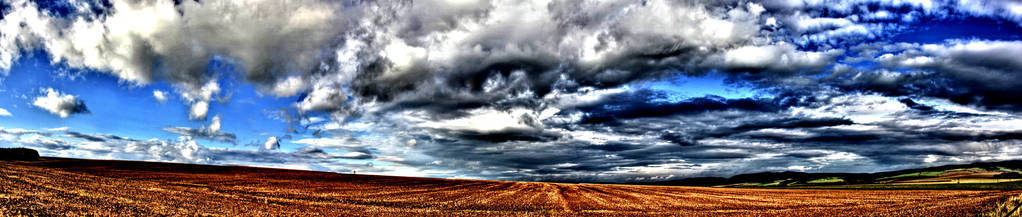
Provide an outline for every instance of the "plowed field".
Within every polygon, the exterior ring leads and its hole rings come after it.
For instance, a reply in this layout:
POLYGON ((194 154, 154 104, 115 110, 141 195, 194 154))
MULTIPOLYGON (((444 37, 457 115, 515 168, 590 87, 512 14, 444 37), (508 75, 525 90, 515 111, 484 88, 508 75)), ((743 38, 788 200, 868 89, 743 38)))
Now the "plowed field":
POLYGON ((244 167, 192 165, 125 161, 105 161, 50 158, 39 162, 0 162, 0 216, 28 216, 53 215, 68 216, 91 215, 156 216, 172 215, 205 216, 578 216, 973 216, 1022 191, 871 190, 802 190, 575 184, 436 179, 343 174, 244 167))

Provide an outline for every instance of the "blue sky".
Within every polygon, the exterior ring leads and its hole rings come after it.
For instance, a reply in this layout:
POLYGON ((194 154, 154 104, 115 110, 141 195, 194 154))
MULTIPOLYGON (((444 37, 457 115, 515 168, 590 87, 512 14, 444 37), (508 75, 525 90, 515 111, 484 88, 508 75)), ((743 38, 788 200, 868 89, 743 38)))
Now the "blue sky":
MULTIPOLYGON (((120 82, 118 78, 98 72, 51 65, 50 59, 43 55, 33 55, 19 60, 10 71, 2 86, 5 93, 0 100, 7 110, 15 115, 5 118, 4 127, 43 130, 64 127, 83 133, 96 133, 111 134, 140 139, 176 139, 179 135, 161 130, 166 127, 189 127, 198 128, 207 121, 188 120, 188 108, 179 97, 171 96, 163 103, 153 97, 153 91, 173 92, 175 87, 165 82, 158 82, 141 86, 120 82), (43 94, 42 88, 53 88, 68 94, 74 95, 90 104, 88 114, 76 115, 71 118, 61 118, 32 105, 32 99, 43 94)), ((201 144, 213 147, 223 147, 255 149, 259 147, 244 147, 246 143, 262 143, 268 136, 285 134, 286 124, 280 120, 275 120, 266 113, 288 107, 297 97, 277 97, 258 94, 251 85, 239 83, 229 93, 232 103, 213 103, 210 109, 212 114, 219 116, 223 119, 223 127, 238 135, 238 144, 206 141, 200 141, 201 144)))
POLYGON ((1022 79, 1022 22, 1022 4, 1014 1, 783 1, 777 0, 680 3, 668 1, 604 1, 573 4, 562 2, 421 1, 389 7, 327 1, 48 1, 8 0, 0 3, 0 110, 0 147, 34 147, 47 156, 242 165, 415 176, 526 180, 644 181, 768 171, 869 172, 967 162, 1017 159, 1022 153, 1022 102, 1016 99, 1022 79))
POLYGON ((992 40, 1019 40, 1021 36, 1016 33, 1022 31, 1022 27, 1010 21, 998 19, 969 17, 967 18, 935 19, 920 22, 917 27, 909 29, 903 33, 896 35, 889 40, 897 42, 920 43, 938 43, 950 39, 974 38, 992 40))

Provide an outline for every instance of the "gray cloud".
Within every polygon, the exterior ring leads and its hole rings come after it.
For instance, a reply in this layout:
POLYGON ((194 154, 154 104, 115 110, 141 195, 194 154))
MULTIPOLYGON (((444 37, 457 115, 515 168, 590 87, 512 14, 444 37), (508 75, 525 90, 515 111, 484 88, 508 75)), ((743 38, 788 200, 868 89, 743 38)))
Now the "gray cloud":
POLYGON ((944 98, 960 104, 971 104, 994 109, 1018 110, 1021 105, 1011 97, 1022 92, 1022 90, 1011 84, 1019 82, 1022 78, 1017 72, 1022 66, 1022 62, 1010 57, 1022 53, 1022 44, 1016 41, 993 41, 971 40, 967 41, 953 41, 937 44, 900 44, 894 45, 878 44, 862 45, 859 52, 877 56, 873 58, 880 66, 876 68, 853 69, 847 72, 843 72, 823 81, 845 89, 873 91, 896 96, 920 96, 944 98))
POLYGON ((197 139, 203 139, 213 141, 231 143, 237 143, 235 134, 220 131, 221 125, 219 116, 214 116, 209 125, 198 128, 178 127, 168 127, 162 129, 165 131, 197 139))
POLYGON ((187 136, 198 139, 202 139, 221 142, 232 143, 236 143, 236 137, 233 133, 217 132, 211 132, 207 130, 183 127, 169 127, 162 130, 177 134, 187 136))

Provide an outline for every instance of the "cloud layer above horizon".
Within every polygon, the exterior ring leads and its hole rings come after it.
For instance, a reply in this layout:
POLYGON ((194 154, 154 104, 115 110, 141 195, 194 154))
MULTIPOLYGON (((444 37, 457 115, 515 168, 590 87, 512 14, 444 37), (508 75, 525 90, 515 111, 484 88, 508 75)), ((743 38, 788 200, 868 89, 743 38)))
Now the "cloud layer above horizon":
MULTIPOLYGON (((630 1, 500 1, 444 0, 367 2, 361 1, 267 0, 201 1, 111 0, 55 2, 4 0, 0 5, 0 76, 9 77, 20 61, 41 53, 60 69, 57 77, 74 80, 67 70, 115 78, 114 91, 168 84, 171 89, 147 91, 149 99, 161 104, 180 103, 188 108, 181 118, 198 123, 199 127, 153 126, 154 130, 177 134, 177 139, 147 139, 116 136, 117 132, 87 133, 33 129, 0 128, 0 141, 46 149, 42 152, 63 156, 295 167, 333 171, 357 170, 385 174, 527 180, 642 181, 697 176, 722 176, 761 171, 848 171, 869 172, 948 163, 1016 159, 1022 154, 1022 57, 1022 1, 863 0, 851 1, 786 0, 766 1, 630 1), (293 100, 277 110, 250 110, 286 123, 286 128, 251 139, 220 126, 239 119, 222 119, 214 107, 245 102, 233 98, 247 84, 260 96, 293 100), (245 145, 240 150, 206 147, 196 140, 245 145), (704 84, 711 81, 732 92, 709 91, 704 84)), ((4 94, 33 96, 33 105, 69 121, 90 113, 76 93, 40 86, 28 93, 0 92, 4 94)), ((117 106, 89 100, 89 108, 117 106)), ((0 119, 21 115, 1 109, 0 119)))

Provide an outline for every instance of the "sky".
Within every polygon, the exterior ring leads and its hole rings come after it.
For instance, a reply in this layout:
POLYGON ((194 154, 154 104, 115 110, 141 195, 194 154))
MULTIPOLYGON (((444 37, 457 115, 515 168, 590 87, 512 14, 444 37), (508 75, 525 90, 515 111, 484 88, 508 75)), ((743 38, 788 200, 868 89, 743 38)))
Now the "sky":
POLYGON ((874 172, 949 164, 1022 159, 1022 31, 1022 0, 777 0, 669 1, 647 0, 482 1, 466 0, 374 1, 258 0, 77 0, 59 1, 0 0, 0 147, 30 147, 45 156, 255 166, 405 176, 540 181, 639 182, 772 171, 829 172, 874 172))

